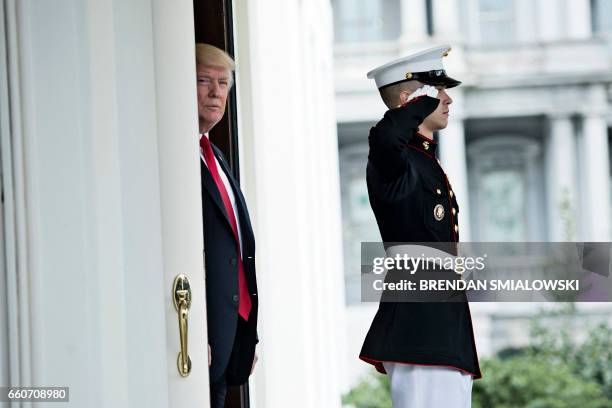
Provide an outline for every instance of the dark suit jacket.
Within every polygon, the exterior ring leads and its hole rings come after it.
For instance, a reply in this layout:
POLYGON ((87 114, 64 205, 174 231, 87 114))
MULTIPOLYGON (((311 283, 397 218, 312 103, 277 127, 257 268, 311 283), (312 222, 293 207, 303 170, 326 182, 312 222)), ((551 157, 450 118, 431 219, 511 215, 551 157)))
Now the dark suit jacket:
POLYGON ((208 332, 208 341, 212 350, 212 363, 210 369, 210 382, 217 382, 225 372, 228 384, 237 385, 247 382, 252 365, 257 339, 258 297, 255 268, 255 240, 246 203, 241 191, 220 150, 213 145, 214 152, 220 165, 220 171, 224 171, 230 182, 235 197, 242 240, 242 256, 247 283, 252 302, 248 323, 238 316, 239 293, 238 284, 238 254, 235 239, 221 196, 208 168, 201 158, 202 199, 207 308, 208 332))
MULTIPOLYGON (((450 243, 448 252, 456 255, 456 244, 459 240, 458 221, 459 208, 454 194, 445 173, 435 157, 437 143, 417 133, 418 125, 439 105, 439 99, 423 96, 403 107, 389 110, 381 121, 370 130, 369 143, 370 147, 366 177, 370 201, 384 243, 450 243)), ((375 365, 379 371, 384 372, 383 361, 454 367, 471 374, 478 379, 480 374, 468 302, 443 302, 429 303, 407 302, 381 302, 363 345, 360 358, 375 365)))

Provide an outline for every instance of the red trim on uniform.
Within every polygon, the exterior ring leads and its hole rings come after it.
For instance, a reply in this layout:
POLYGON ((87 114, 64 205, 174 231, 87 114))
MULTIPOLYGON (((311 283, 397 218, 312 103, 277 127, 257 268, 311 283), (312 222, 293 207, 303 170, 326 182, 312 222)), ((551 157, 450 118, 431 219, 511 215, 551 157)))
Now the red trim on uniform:
MULTIPOLYGON (((475 337, 474 332, 472 321, 471 312, 468 301, 467 305, 468 315, 470 322, 470 329, 472 334, 471 338, 471 342, 475 353, 476 365, 478 371, 481 372, 479 362, 477 349, 475 341, 475 337)), ((451 197, 450 199, 450 192, 447 196, 449 201, 449 205, 451 209, 450 215, 451 217, 452 231, 455 242, 455 252, 457 252, 458 242, 457 236, 454 228, 455 222, 454 220, 455 218, 452 212, 453 207, 451 197)), ((447 175, 446 174, 438 162, 436 161, 437 166, 442 170, 445 180, 447 187, 447 191, 451 190, 447 175)))
MULTIPOLYGON (((455 221, 454 222, 455 217, 452 213, 452 208, 454 208, 450 197, 450 193, 447 193, 447 196, 449 204, 451 221, 451 230, 454 242, 455 242, 455 252, 457 249, 457 234, 454 229, 455 221)), ((449 182, 445 172, 437 161, 435 159, 435 164, 439 167, 443 174, 445 179, 445 183, 447 188, 447 192, 451 190, 449 182)), ((424 154, 430 158, 434 160, 434 156, 427 152, 417 147, 410 144, 406 143, 406 146, 410 147, 424 154)), ((417 133, 414 134, 425 137, 417 133)))
POLYGON ((477 376, 477 375, 466 370, 452 365, 436 364, 416 363, 403 361, 381 360, 377 360, 363 356, 358 357, 364 361, 375 366, 376 369, 383 374, 388 374, 384 368, 383 363, 387 362, 388 363, 401 364, 406 365, 427 366, 440 367, 454 369, 458 370, 465 374, 470 375, 476 379, 483 378, 477 376))
MULTIPOLYGON (((456 225, 454 221, 454 216, 452 212, 453 204, 452 206, 452 201, 449 193, 448 192, 447 196, 449 204, 451 220, 451 224, 452 224, 451 228, 453 235, 454 242, 457 243, 457 234, 454 227, 456 225)), ((445 179, 445 183, 447 187, 447 191, 449 192, 451 191, 450 184, 446 175, 446 174, 442 168, 436 160, 436 163, 438 166, 442 171, 445 179)))
POLYGON ((439 144, 437 143, 439 142, 432 138, 430 138, 421 134, 417 131, 416 133, 415 131, 415 135, 421 138, 425 141, 427 141, 435 145, 439 144))
POLYGON ((424 150, 421 149, 415 146, 408 144, 405 145, 416 150, 424 154, 433 159, 433 156, 429 153, 424 150))
POLYGON ((387 374, 382 363, 384 363, 381 361, 372 359, 360 355, 359 358, 360 359, 365 362, 373 365, 378 372, 383 374, 387 374))

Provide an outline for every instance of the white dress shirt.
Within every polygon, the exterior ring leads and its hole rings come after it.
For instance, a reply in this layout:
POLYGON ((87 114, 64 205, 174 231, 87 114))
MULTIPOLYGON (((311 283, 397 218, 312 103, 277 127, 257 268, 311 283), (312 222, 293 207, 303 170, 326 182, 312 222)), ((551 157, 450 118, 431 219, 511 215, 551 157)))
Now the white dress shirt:
MULTIPOLYGON (((235 215, 238 233, 239 241, 241 250, 242 252, 242 241, 240 224, 240 220, 235 197, 232 187, 227 175, 223 170, 223 167, 219 165, 216 155, 215 156, 215 163, 217 167, 218 172, 224 185, 226 189, 235 215)), ((200 146, 200 155, 201 159, 208 168, 208 166, 204 157, 203 150, 200 146)), ((209 138, 209 134, 205 133, 204 135, 200 134, 200 137, 205 136, 203 137, 209 138)), ((206 222, 206 220, 203 221, 206 222)))

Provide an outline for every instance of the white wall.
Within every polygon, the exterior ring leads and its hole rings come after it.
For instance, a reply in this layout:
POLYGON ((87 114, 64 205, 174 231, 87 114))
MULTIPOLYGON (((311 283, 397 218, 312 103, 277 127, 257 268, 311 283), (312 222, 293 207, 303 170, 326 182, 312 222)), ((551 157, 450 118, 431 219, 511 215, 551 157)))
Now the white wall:
MULTIPOLYGON (((11 256, 19 261, 8 273, 13 286, 9 292, 9 313, 17 319, 10 325, 11 379, 12 385, 70 386, 70 407, 164 407, 177 402, 172 386, 177 375, 178 327, 170 296, 171 283, 164 274, 193 273, 194 300, 191 314, 190 338, 205 339, 201 211, 198 163, 192 4, 188 0, 166 9, 160 1, 78 0, 7 0, 7 6, 11 118, 12 168, 15 172, 16 248, 11 256), (171 224, 166 217, 172 199, 183 217, 171 224), (185 252, 170 254, 161 234, 185 252), (168 98, 173 111, 157 99, 168 98), (166 316, 171 317, 172 327, 166 330, 166 316)), ((188 381, 201 407, 207 405, 205 340, 192 343, 194 370, 188 381)), ((3 132, 3 154, 8 146, 3 132)))
POLYGON ((257 269, 260 294, 260 360, 251 384, 255 407, 339 407, 343 379, 340 353, 344 335, 340 200, 332 75, 332 27, 330 3, 323 1, 239 1, 235 2, 240 130, 242 145, 241 163, 243 186, 254 222, 257 242, 257 269))

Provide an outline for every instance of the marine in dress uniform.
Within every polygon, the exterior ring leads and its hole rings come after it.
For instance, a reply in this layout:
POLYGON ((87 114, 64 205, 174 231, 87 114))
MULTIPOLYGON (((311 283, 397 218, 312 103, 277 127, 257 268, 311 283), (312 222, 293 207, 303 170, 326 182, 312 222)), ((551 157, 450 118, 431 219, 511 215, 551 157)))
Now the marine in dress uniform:
MULTIPOLYGON (((370 131, 368 164, 366 176, 369 198, 383 241, 387 243, 453 243, 455 256, 459 233, 458 223, 459 209, 454 192, 446 174, 436 157, 437 142, 419 130, 419 126, 434 115, 446 114, 452 101, 444 89, 456 87, 460 82, 447 76, 441 59, 449 53, 451 47, 441 46, 390 62, 368 73, 368 78, 374 78, 385 103, 390 104, 389 90, 393 90, 401 105, 390 109, 370 131)), ((394 408, 417 407, 437 408, 470 407, 472 379, 481 377, 471 320, 469 304, 464 302, 381 302, 365 339, 360 355, 361 359, 374 365, 379 372, 389 374, 394 408)))

